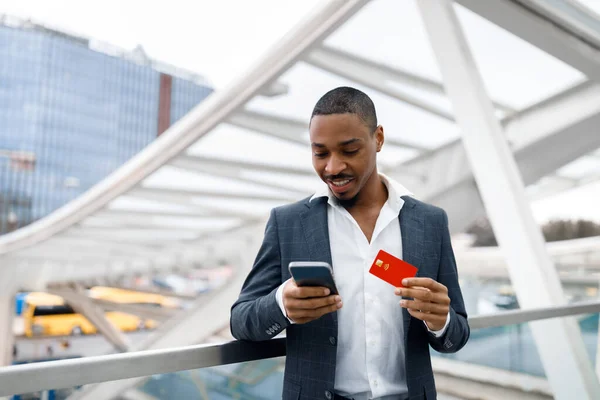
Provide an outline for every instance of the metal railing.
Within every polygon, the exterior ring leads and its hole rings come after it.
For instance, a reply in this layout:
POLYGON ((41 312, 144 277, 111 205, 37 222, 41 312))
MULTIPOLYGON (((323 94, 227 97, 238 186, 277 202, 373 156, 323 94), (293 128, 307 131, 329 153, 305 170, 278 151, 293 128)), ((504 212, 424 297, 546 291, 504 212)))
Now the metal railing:
MULTIPOLYGON (((176 372, 285 356, 286 352, 285 338, 276 338, 269 341, 257 342, 234 341, 218 344, 201 345, 126 353, 27 364, 0 368, 0 397, 16 394, 28 393, 45 390, 76 387, 87 384, 176 372)), ((508 311, 496 314, 470 317, 469 322, 471 329, 478 329, 517 324, 546 319, 586 314, 600 313, 600 301, 583 302, 548 308, 508 311)))

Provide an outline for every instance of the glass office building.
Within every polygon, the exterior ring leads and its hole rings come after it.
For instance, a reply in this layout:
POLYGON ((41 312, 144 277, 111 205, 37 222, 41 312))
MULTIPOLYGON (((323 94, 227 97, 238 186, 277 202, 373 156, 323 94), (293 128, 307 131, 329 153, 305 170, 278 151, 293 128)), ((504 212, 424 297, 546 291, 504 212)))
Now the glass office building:
POLYGON ((52 212, 96 184, 143 148, 212 92, 210 85, 201 77, 149 59, 140 48, 129 53, 101 43, 14 19, 0 16, 0 234, 12 231, 52 212))

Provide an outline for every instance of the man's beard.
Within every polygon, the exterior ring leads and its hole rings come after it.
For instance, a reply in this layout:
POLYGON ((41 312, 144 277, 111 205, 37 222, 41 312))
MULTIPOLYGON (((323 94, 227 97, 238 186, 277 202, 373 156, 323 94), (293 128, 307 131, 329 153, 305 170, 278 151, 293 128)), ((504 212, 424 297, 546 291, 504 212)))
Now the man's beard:
POLYGON ((341 199, 337 198, 337 200, 339 204, 340 205, 346 209, 350 209, 351 208, 356 204, 358 197, 360 193, 360 189, 359 191, 356 195, 349 199, 341 199))

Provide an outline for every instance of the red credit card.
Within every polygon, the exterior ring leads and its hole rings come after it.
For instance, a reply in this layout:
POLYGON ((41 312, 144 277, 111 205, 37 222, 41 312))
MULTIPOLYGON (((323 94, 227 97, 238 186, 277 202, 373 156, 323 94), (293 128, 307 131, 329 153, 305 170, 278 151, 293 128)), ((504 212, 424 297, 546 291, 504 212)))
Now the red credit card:
POLYGON ((418 268, 382 250, 380 250, 375 259, 369 271, 373 275, 389 283, 395 287, 403 287, 402 282, 403 279, 413 277, 417 274, 418 268))

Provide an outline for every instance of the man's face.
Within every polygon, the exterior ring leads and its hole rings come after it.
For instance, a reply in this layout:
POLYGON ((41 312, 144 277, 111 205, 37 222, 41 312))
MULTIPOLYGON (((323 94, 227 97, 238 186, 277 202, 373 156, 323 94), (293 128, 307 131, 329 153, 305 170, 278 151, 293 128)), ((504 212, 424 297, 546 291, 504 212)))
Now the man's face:
POLYGON ((318 115, 312 118, 309 132, 312 150, 312 159, 315 170, 320 177, 324 181, 339 200, 345 201, 354 199, 365 185, 376 169, 376 154, 380 149, 383 142, 383 131, 380 125, 373 134, 366 125, 357 115, 348 113, 346 114, 318 115))

